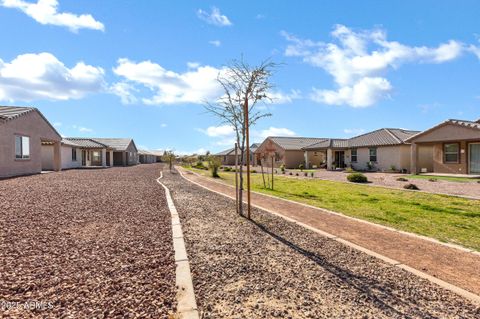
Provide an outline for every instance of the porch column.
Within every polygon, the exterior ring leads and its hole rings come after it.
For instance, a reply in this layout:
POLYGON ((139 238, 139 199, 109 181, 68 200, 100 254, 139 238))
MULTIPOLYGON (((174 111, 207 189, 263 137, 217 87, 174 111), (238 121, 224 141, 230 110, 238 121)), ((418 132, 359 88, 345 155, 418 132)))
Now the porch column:
POLYGON ((327 155, 326 153, 327 157, 327 168, 328 170, 332 170, 333 169, 332 160, 333 154, 332 149, 328 148, 327 151, 327 155))
POLYGON ((105 167, 107 166, 106 159, 106 149, 102 149, 102 166, 105 167))
POLYGON ((417 166, 418 154, 418 147, 416 143, 412 143, 411 146, 411 150, 410 169, 410 173, 413 174, 418 174, 417 166))
POLYGON ((113 162, 114 164, 113 157, 113 151, 109 151, 110 155, 110 161, 109 166, 112 167, 113 167, 113 162))
POLYGON ((55 142, 53 148, 54 146, 53 163, 53 167, 54 171, 61 171, 62 167, 61 162, 61 142, 55 142))
POLYGON ((308 152, 308 151, 304 151, 304 155, 305 167, 307 169, 309 169, 308 152))
POLYGON ((127 152, 122 152, 122 166, 127 166, 127 152))

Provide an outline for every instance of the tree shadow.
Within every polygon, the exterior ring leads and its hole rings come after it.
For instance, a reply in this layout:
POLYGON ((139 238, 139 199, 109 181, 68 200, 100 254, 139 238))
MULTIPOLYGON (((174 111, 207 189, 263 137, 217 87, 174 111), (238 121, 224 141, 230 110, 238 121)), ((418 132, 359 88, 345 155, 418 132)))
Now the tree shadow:
POLYGON ((427 313, 425 309, 418 309, 414 302, 408 302, 398 296, 394 293, 395 285, 389 284, 388 285, 384 282, 362 276, 356 275, 347 269, 338 266, 329 261, 323 256, 300 247, 296 244, 281 236, 276 234, 268 229, 268 227, 252 219, 248 220, 245 216, 245 218, 250 222, 264 232, 279 242, 285 245, 314 262, 325 270, 332 274, 350 287, 367 296, 375 305, 378 308, 389 316, 400 317, 408 317, 435 318, 437 316, 427 313), (401 306, 415 312, 413 313, 407 314, 395 308, 391 305, 401 306), (416 312, 413 308, 417 308, 416 312))

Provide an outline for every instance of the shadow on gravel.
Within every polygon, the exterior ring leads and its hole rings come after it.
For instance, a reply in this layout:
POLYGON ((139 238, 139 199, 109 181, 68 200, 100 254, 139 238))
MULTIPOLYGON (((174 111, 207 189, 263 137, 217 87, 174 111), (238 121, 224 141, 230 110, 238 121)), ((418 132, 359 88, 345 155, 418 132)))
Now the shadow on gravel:
MULTIPOLYGON (((248 221, 276 240, 289 247, 306 257, 347 284, 351 287, 366 295, 381 310, 385 312, 390 316, 409 317, 412 313, 406 314, 392 307, 390 304, 397 305, 402 305, 407 309, 413 310, 410 303, 395 295, 393 291, 395 287, 385 287, 386 283, 377 281, 371 278, 356 275, 348 270, 337 266, 328 261, 322 256, 310 251, 304 249, 292 242, 272 232, 264 225, 254 220, 248 220, 245 216, 244 218, 248 221)), ((430 318, 433 316, 424 312, 415 311, 414 316, 418 316, 422 318, 430 318)))

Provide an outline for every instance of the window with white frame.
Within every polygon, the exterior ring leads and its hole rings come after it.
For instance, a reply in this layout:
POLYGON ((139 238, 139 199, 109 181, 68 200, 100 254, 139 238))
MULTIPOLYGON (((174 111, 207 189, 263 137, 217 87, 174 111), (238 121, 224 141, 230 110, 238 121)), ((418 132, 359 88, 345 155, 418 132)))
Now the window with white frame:
POLYGON ((357 162, 358 159, 357 154, 357 149, 351 149, 351 162, 357 162))
POLYGON ((459 150, 460 148, 458 143, 451 143, 449 144, 444 144, 444 163, 459 163, 459 150))
POLYGON ((370 148, 369 151, 369 161, 372 162, 377 162, 377 148, 370 148))
POLYGON ((30 138, 26 136, 15 135, 15 158, 18 159, 29 159, 30 157, 30 138))

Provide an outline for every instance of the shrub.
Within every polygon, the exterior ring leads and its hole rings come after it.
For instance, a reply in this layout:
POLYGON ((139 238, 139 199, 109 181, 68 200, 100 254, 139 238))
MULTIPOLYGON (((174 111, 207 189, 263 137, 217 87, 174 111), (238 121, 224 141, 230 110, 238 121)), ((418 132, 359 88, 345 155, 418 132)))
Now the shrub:
POLYGON ((289 172, 289 175, 293 175, 292 172, 289 172))
POLYGON ((355 172, 353 168, 352 167, 348 167, 348 169, 347 167, 345 171, 348 173, 352 173, 355 172))
POLYGON ((311 177, 314 177, 314 172, 312 172, 310 173, 311 177))
POLYGON ((368 181, 367 177, 364 175, 360 173, 352 173, 347 176, 348 181, 355 183, 367 183, 368 181))
POLYGON ((368 170, 373 170, 374 166, 374 163, 370 161, 368 163, 367 161, 367 166, 368 170))
POLYGON ((250 173, 256 173, 258 172, 254 169, 250 171, 252 172, 250 173))
POLYGON ((400 177, 396 179, 397 181, 408 182, 408 179, 403 177, 400 177))
MULTIPOLYGON (((214 156, 208 156, 208 167, 210 168, 212 177, 216 178, 220 177, 218 174, 218 170, 221 165, 221 161, 218 157, 214 156)), ((206 170, 209 170, 207 169, 209 168, 205 167, 206 170)))
POLYGON ((395 165, 391 165, 390 168, 391 171, 397 171, 396 166, 395 165))
POLYGON ((298 168, 299 168, 302 172, 304 168, 304 164, 299 164, 298 168))
POLYGON ((308 172, 304 172, 304 176, 307 177, 308 176, 308 172))
POLYGON ((429 178, 428 181, 433 182, 435 182, 439 179, 435 178, 429 178))
POLYGON ((299 176, 299 173, 296 173, 296 176, 299 176))
POLYGON ((417 186, 414 184, 409 183, 409 184, 404 185, 405 190, 406 189, 413 190, 419 190, 418 186, 417 186))
POLYGON ((223 168, 225 172, 230 172, 232 169, 229 167, 225 167, 223 168))
POLYGON ((283 164, 281 164, 280 168, 283 173, 285 173, 285 165, 283 164))

